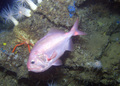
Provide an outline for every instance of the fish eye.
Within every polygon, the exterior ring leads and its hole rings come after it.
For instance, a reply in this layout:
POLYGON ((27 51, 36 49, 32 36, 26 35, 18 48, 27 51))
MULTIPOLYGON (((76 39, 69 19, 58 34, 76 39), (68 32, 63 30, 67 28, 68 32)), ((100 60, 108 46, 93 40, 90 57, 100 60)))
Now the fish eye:
POLYGON ((33 60, 32 59, 31 64, 34 64, 36 62, 33 60))

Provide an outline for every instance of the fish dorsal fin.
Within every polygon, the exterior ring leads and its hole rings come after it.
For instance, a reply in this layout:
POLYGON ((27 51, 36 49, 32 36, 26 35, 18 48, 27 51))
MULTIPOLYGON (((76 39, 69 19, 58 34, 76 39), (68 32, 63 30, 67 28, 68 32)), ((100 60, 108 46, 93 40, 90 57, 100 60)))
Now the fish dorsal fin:
POLYGON ((51 28, 48 32, 46 36, 47 36, 50 35, 48 36, 55 34, 64 34, 65 32, 64 31, 53 28, 51 28))

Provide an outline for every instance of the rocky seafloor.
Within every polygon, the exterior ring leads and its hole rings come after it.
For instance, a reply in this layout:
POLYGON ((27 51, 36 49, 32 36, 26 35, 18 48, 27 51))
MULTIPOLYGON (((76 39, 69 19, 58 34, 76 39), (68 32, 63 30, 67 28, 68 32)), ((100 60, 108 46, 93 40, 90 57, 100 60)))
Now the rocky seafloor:
MULTIPOLYGON (((0 53, 0 86, 97 86, 95 85, 104 86, 120 86, 120 9, 119 11, 120 5, 119 0, 114 1, 110 0, 76 0, 75 6, 76 10, 73 14, 72 18, 70 18, 69 13, 68 6, 73 4, 73 0, 43 0, 38 7, 36 11, 32 11, 32 14, 30 18, 22 18, 19 22, 18 26, 9 25, 8 29, 0 33, 0 41, 1 39, 0 46, 1 46, 0 53), (48 32, 51 28, 55 28, 60 30, 64 30, 66 32, 70 31, 70 30, 77 18, 79 18, 79 30, 83 31, 88 34, 84 36, 77 36, 72 38, 74 45, 74 50, 71 52, 66 51, 61 58, 63 65, 57 67, 53 66, 45 72, 39 73, 28 72, 27 67, 27 61, 29 56, 29 52, 27 46, 18 46, 13 54, 12 50, 17 43, 20 42, 19 38, 23 37, 27 40, 34 44, 48 32)), ((32 50, 32 45, 31 48, 32 50)))

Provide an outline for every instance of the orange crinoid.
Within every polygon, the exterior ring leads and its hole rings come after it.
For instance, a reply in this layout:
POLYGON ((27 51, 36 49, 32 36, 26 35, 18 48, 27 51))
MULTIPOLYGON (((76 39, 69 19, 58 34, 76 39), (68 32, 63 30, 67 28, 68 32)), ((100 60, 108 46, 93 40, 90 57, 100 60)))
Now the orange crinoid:
POLYGON ((29 41, 31 40, 25 39, 21 34, 19 39, 18 35, 17 38, 21 41, 16 43, 19 43, 13 48, 12 53, 13 53, 18 46, 25 45, 26 46, 27 45, 29 52, 30 54, 30 44, 33 48, 34 45, 29 41))

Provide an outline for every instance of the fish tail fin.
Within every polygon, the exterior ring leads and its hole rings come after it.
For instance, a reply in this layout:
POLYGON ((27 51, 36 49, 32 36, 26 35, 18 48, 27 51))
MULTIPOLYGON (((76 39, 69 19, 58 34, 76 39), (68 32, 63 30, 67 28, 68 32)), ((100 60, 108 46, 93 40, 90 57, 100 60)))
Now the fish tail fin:
POLYGON ((72 28, 70 32, 74 33, 73 34, 73 36, 80 35, 86 35, 86 33, 78 30, 78 26, 79 20, 78 17, 72 28))

